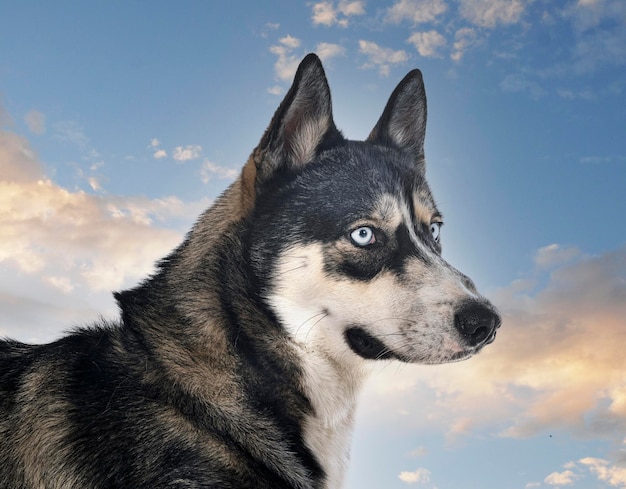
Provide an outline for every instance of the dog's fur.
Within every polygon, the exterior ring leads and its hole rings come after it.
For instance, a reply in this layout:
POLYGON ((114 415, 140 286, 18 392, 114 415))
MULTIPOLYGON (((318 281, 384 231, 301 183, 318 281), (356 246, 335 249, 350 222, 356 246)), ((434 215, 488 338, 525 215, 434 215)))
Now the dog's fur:
POLYGON ((500 320, 494 308, 479 294, 470 280, 441 259, 438 235, 442 220, 425 179, 424 144, 427 105, 420 71, 411 71, 399 84, 366 142, 346 141, 333 123, 329 88, 319 59, 311 54, 302 61, 293 84, 239 177, 202 216, 181 245, 159 264, 158 272, 139 286, 115 295, 121 309, 121 321, 79 330, 51 344, 31 346, 8 340, 0 342, 0 488, 340 488, 347 461, 356 397, 370 364, 380 358, 407 362, 440 363, 468 358, 494 339, 500 320))

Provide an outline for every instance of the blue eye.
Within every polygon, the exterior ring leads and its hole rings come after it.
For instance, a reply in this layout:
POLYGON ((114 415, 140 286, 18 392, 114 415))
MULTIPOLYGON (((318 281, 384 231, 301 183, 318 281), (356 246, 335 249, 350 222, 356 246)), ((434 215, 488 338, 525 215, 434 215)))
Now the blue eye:
POLYGON ((364 247, 372 244, 376 242, 375 234, 371 228, 363 226, 365 227, 360 227, 351 232, 350 236, 354 244, 360 247, 364 247))
POLYGON ((430 230, 433 238, 435 242, 439 243, 440 237, 441 227, 443 223, 439 222, 432 222, 430 226, 430 230))

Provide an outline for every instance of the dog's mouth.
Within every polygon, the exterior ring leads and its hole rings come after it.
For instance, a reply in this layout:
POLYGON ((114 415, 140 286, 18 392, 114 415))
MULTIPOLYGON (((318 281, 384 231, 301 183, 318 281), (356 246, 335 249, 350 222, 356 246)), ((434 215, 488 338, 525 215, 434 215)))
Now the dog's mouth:
POLYGON ((401 358, 392 351, 379 340, 371 335, 359 326, 352 326, 346 330, 344 334, 346 341, 352 350, 358 355, 366 359, 374 360, 387 359, 397 359, 401 360, 401 358))
POLYGON ((493 342, 495 338, 495 331, 491 334, 489 338, 477 346, 464 348, 449 352, 435 358, 412 358, 393 351, 381 341, 373 336, 361 327, 354 325, 345 330, 344 335, 346 342, 354 353, 367 360, 390 360, 392 359, 410 363, 439 364, 444 363, 453 363, 469 359, 477 353, 485 346, 493 342))

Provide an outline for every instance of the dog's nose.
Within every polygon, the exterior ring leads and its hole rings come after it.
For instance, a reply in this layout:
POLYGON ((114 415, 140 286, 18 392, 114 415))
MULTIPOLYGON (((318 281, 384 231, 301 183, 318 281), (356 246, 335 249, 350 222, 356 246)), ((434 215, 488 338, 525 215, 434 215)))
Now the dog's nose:
POLYGON ((456 327, 470 346, 482 346, 492 342, 495 338, 496 329, 500 326, 501 321, 499 316, 492 308, 481 302, 476 301, 472 301, 463 305, 456 313, 454 319, 456 327))

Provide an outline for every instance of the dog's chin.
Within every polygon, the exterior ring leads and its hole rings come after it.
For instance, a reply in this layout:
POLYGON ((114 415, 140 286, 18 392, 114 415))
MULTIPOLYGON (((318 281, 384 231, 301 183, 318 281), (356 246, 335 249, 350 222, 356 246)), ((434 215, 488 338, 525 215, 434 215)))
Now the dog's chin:
POLYGON ((396 359, 401 360, 403 359, 391 350, 379 340, 367 332, 362 328, 358 326, 352 326, 345 330, 344 336, 347 343, 354 353, 365 359, 372 360, 383 360, 396 359))
POLYGON ((406 363, 433 364, 441 364, 458 362, 466 360, 477 354, 480 348, 470 348, 459 350, 441 352, 440 354, 431 356, 416 356, 395 351, 392 350, 381 341, 373 336, 360 326, 351 326, 345 330, 344 335, 345 341, 353 352, 364 359, 371 360, 397 360, 406 363))

